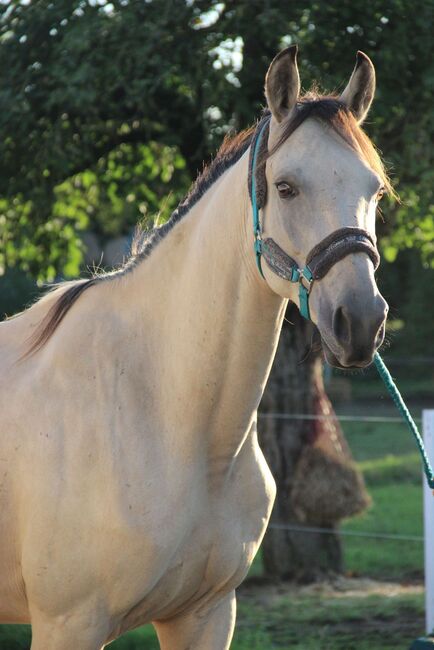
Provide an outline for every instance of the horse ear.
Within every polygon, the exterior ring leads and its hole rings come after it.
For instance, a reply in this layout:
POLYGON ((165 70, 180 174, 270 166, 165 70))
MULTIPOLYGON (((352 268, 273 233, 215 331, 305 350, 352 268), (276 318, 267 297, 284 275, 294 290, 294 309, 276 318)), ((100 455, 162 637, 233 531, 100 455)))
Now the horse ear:
POLYGON ((356 64, 348 84, 340 97, 340 101, 347 105, 353 113, 359 123, 362 123, 368 112, 374 96, 375 90, 375 69, 373 64, 367 55, 358 50, 356 64))
POLYGON ((281 51, 272 61, 267 72, 265 80, 265 93, 269 109, 277 122, 281 122, 289 113, 295 105, 300 91, 300 81, 296 59, 297 53, 297 45, 294 45, 281 51))

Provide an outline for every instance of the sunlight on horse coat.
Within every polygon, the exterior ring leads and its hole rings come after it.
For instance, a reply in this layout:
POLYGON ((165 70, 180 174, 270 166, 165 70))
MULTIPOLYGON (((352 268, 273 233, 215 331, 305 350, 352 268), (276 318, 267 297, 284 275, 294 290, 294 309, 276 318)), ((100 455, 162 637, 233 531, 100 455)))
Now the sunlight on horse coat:
MULTIPOLYGON (((263 537, 276 488, 257 442, 256 413, 273 360, 287 299, 297 300, 296 290, 264 265, 265 282, 255 265, 248 185, 249 146, 253 132, 248 131, 220 154, 167 225, 149 235, 125 269, 96 279, 63 285, 20 315, 0 325, 1 390, 0 483, 0 621, 33 623, 32 650, 96 650, 128 629, 153 621, 163 650, 222 650, 229 647, 235 619, 235 589, 245 576, 263 537)), ((302 260, 316 243, 335 229, 354 225, 374 235, 376 198, 384 181, 362 152, 318 119, 307 118, 266 161, 267 202, 262 212, 263 230, 294 258, 302 260), (294 197, 285 197, 284 184, 296 189, 294 197)), ((342 259, 312 290, 311 310, 332 360, 347 366, 355 348, 359 365, 369 362, 380 339, 386 308, 375 284, 372 262, 360 252, 342 259)), ((271 150, 296 112, 300 85, 293 47, 277 56, 267 73, 266 94, 272 116, 268 146, 271 150)), ((354 131, 365 116, 373 97, 375 80, 371 61, 360 53, 355 71, 336 108, 351 117, 354 131)))

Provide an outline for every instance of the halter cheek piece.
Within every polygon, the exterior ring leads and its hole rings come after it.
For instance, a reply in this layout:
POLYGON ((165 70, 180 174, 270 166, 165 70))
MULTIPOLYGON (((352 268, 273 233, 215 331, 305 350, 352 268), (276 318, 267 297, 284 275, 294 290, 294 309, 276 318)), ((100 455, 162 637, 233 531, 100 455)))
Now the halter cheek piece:
POLYGON ((249 168, 249 190, 252 204, 254 236, 254 247, 257 266, 262 277, 264 277, 262 269, 262 257, 271 270, 279 277, 290 282, 299 284, 299 304, 300 312, 306 319, 310 319, 309 300, 309 295, 314 282, 323 278, 336 263, 351 253, 362 252, 367 254, 373 263, 376 270, 381 259, 371 235, 366 231, 355 227, 347 227, 339 229, 327 236, 308 253, 304 267, 300 267, 295 260, 282 250, 272 238, 262 239, 262 229, 259 214, 259 210, 265 206, 266 194, 265 164, 257 165, 258 153, 266 152, 270 119, 268 114, 258 125, 252 141, 249 168))

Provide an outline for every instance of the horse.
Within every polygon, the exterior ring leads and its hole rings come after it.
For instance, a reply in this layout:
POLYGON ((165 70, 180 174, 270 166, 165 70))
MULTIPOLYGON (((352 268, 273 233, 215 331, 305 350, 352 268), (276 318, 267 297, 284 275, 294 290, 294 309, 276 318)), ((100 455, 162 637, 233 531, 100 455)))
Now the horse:
POLYGON ((375 217, 377 202, 389 185, 381 159, 361 127, 375 92, 375 70, 369 58, 359 51, 353 73, 341 95, 301 94, 295 46, 281 51, 271 63, 265 79, 266 109, 257 126, 227 140, 167 223, 140 235, 130 260, 113 272, 62 284, 20 314, 0 325, 1 442, 0 447, 0 622, 32 623, 32 650, 98 650, 126 631, 151 621, 163 650, 224 650, 230 645, 235 623, 236 589, 246 575, 264 535, 275 495, 275 484, 257 441, 257 410, 273 360, 287 302, 309 299, 309 315, 319 329, 327 361, 341 367, 366 367, 383 340, 387 306, 376 285, 375 217), (315 260, 313 277, 307 277, 307 258, 315 260), (252 224, 251 199, 255 205, 255 228, 252 224))

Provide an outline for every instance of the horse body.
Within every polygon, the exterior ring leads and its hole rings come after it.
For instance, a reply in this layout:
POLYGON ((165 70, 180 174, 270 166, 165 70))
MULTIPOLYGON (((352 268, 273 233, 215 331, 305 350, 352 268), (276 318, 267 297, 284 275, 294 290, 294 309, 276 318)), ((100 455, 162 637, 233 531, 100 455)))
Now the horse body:
MULTIPOLYGON (((96 650, 122 632, 152 620, 163 649, 223 650, 229 646, 235 618, 235 589, 246 574, 265 531, 276 488, 257 442, 256 413, 274 356, 287 299, 297 300, 295 289, 265 269, 265 282, 256 269, 247 185, 248 148, 231 164, 142 260, 121 273, 109 275, 88 286, 45 342, 26 356, 25 345, 69 289, 63 286, 17 317, 0 325, 0 394, 2 419, 0 466, 0 620, 32 623, 32 650, 63 649, 96 650)), ((296 130, 296 152, 282 147, 267 165, 268 200, 265 230, 298 257, 322 236, 342 225, 372 226, 373 175, 359 153, 311 119, 296 130), (300 219, 289 221, 286 205, 274 188, 288 178, 289 167, 311 191, 299 204, 300 219), (317 158, 309 175, 313 138, 326 141, 315 149, 317 158), (316 224, 312 215, 322 215, 316 224)), ((356 344, 354 318, 347 294, 359 281, 363 313, 374 312, 357 331, 365 341, 362 362, 372 356, 384 303, 376 290, 371 261, 359 253, 339 262, 340 274, 333 268, 311 296, 311 312, 334 356, 345 363, 356 344)), ((273 114, 269 144, 279 138, 280 122, 292 99, 273 86, 286 78, 278 56, 267 79, 267 97, 273 114)), ((296 63, 291 53, 286 64, 293 77, 296 63)), ((364 98, 358 80, 350 95, 364 98)))

